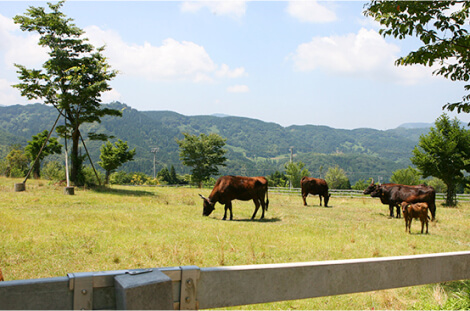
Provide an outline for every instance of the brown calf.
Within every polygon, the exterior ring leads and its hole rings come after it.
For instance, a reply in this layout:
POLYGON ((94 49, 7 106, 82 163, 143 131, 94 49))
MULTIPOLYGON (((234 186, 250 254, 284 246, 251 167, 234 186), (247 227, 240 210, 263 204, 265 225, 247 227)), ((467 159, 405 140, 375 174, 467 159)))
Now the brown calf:
POLYGON ((421 223, 421 233, 423 233, 424 228, 424 224, 426 224, 426 235, 428 232, 428 218, 429 220, 428 211, 428 204, 424 202, 414 203, 402 202, 401 204, 402 208, 403 216, 405 220, 405 232, 407 231, 411 234, 411 225, 412 219, 420 219, 421 223))

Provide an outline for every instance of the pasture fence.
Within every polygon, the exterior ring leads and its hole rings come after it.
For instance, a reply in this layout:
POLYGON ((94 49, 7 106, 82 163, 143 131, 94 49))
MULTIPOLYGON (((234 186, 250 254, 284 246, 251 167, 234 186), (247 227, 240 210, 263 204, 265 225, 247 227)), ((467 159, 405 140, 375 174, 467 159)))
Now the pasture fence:
MULTIPOLYGON (((329 191, 332 195, 332 197, 338 197, 359 198, 371 198, 370 195, 364 195, 362 190, 344 189, 329 189, 329 191)), ((294 195, 301 196, 301 188, 277 187, 269 187, 269 193, 283 194, 290 195, 294 195)), ((457 200, 459 201, 466 202, 470 201, 470 194, 457 194, 457 200)), ((436 200, 441 201, 445 201, 445 193, 436 193, 436 200)))
POLYGON ((458 252, 374 258, 279 264, 272 264, 203 268, 197 266, 93 272, 70 273, 65 277, 0 282, 0 309, 59 309, 66 310, 79 309, 83 310, 96 309, 166 309, 183 310, 217 308, 346 294, 372 291, 460 280, 470 279, 470 251, 458 252))

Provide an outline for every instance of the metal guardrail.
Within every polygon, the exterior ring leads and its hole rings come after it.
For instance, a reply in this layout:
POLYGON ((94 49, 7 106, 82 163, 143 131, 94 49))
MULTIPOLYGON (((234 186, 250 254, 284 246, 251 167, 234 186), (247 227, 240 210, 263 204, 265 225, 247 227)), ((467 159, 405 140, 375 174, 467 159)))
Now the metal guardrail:
POLYGON ((470 279, 470 251, 393 257, 259 265, 201 268, 195 266, 79 273, 69 274, 65 277, 0 282, 0 309, 60 309, 64 310, 79 309, 200 309, 217 308, 346 294, 436 283, 459 280, 470 279))

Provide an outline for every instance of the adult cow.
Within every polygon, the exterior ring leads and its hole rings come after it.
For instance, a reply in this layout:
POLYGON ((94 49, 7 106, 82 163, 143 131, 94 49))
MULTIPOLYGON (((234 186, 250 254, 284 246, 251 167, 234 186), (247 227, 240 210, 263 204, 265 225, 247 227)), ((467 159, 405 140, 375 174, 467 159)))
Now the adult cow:
POLYGON ((241 200, 246 201, 253 200, 255 205, 255 209, 251 219, 254 219, 261 204, 262 210, 262 214, 260 220, 264 218, 265 211, 267 211, 269 202, 268 197, 268 180, 264 177, 221 176, 217 181, 211 193, 208 198, 200 195, 204 200, 203 207, 203 216, 209 216, 215 208, 215 204, 218 202, 225 205, 225 210, 223 220, 225 220, 227 215, 227 210, 230 210, 230 220, 233 220, 232 205, 232 200, 241 200))
POLYGON ((389 205, 390 212, 390 216, 393 217, 393 207, 397 205, 397 218, 400 218, 400 204, 404 201, 410 203, 426 202, 427 203, 432 216, 432 221, 435 220, 436 209, 435 198, 436 195, 434 187, 423 185, 419 185, 413 186, 397 184, 384 184, 378 185, 373 182, 364 190, 364 194, 369 194, 373 197, 379 197, 382 203, 389 205))
POLYGON ((301 184, 302 198, 305 207, 307 204, 306 199, 309 194, 316 195, 318 194, 320 199, 320 206, 322 206, 322 196, 324 200, 325 207, 328 207, 328 202, 331 195, 332 194, 328 194, 328 186, 327 182, 323 179, 314 178, 310 177, 303 177, 301 180, 301 184))

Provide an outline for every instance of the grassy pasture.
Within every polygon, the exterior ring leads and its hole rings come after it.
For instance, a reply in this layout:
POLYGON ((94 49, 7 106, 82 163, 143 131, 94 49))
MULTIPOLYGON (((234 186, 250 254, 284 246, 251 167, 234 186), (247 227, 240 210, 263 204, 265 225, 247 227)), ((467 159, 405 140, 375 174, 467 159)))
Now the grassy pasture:
MULTIPOLYGON (((389 219, 388 207, 369 197, 351 199, 334 197, 330 199, 331 208, 320 207, 318 197, 308 197, 309 206, 304 207, 300 196, 269 194, 270 205, 265 220, 259 221, 260 210, 254 222, 250 220, 254 206, 252 202, 233 201, 234 221, 222 221, 224 207, 218 204, 210 217, 202 217, 202 201, 197 194, 209 195, 210 189, 203 189, 115 186, 95 190, 75 189, 75 196, 63 195, 64 186, 49 185, 47 181, 28 180, 25 192, 14 192, 14 183, 23 181, 0 177, 0 264, 6 280, 11 280, 63 276, 72 272, 118 270, 122 269, 195 265, 201 267, 279 263, 392 256, 470 250, 470 203, 463 203, 457 209, 444 208, 438 203, 437 222, 430 223, 428 235, 420 234, 420 221, 413 221, 411 234, 405 233, 404 219, 389 219)), ((455 282, 356 294, 237 307, 233 309, 438 309, 445 307, 446 301, 454 295, 459 282, 455 282)))

